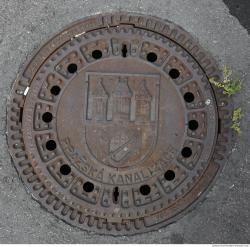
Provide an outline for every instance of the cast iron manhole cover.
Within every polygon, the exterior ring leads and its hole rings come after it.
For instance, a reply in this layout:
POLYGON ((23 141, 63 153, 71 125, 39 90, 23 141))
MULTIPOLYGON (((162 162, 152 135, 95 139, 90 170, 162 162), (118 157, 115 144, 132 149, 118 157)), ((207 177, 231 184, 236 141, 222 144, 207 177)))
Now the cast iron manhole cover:
POLYGON ((172 222, 195 204, 221 168, 228 130, 225 126, 229 114, 225 97, 221 92, 211 87, 207 78, 220 76, 216 64, 188 33, 174 24, 154 17, 128 13, 117 13, 90 17, 74 23, 48 41, 31 59, 14 84, 8 107, 8 145, 17 169, 25 184, 39 202, 52 213, 69 223, 84 229, 115 235, 139 233, 155 229, 172 222))

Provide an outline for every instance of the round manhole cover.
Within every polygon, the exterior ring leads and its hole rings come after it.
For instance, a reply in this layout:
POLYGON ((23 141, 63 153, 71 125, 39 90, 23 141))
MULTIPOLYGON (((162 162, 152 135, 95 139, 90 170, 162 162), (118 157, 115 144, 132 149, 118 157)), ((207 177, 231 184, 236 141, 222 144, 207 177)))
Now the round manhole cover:
POLYGON ((139 233, 155 229, 172 222, 188 208, 196 203, 201 195, 208 187, 220 169, 227 140, 225 124, 228 117, 227 103, 222 93, 212 88, 208 81, 210 77, 220 77, 215 63, 187 32, 172 23, 152 17, 128 13, 118 13, 90 17, 74 23, 48 41, 32 58, 14 84, 8 108, 8 138, 9 148, 17 169, 25 184, 39 202, 51 212, 67 222, 84 229, 114 235, 139 233))

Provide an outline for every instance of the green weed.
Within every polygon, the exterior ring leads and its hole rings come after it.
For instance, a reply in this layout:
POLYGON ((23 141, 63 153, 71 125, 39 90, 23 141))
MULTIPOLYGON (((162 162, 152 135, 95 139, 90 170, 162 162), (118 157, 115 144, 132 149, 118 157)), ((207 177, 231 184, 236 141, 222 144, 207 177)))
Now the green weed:
POLYGON ((226 64, 223 68, 223 81, 221 82, 216 81, 214 78, 210 78, 209 80, 211 84, 215 85, 216 87, 223 88, 223 93, 229 96, 236 94, 237 92, 241 90, 243 82, 243 80, 241 79, 237 79, 233 80, 232 77, 232 71, 226 64))
POLYGON ((242 132, 240 127, 240 123, 243 116, 242 111, 242 110, 240 107, 238 108, 233 111, 232 118, 232 123, 231 127, 239 136, 242 132))
MULTIPOLYGON (((211 78, 209 79, 210 83, 214 85, 219 88, 221 88, 223 89, 223 93, 229 96, 233 95, 240 91, 242 87, 244 81, 241 79, 235 79, 235 81, 232 77, 232 70, 226 65, 224 65, 223 70, 223 81, 221 82, 217 81, 213 78, 211 78)), ((243 116, 242 111, 243 110, 239 107, 234 110, 232 114, 232 123, 231 127, 239 136, 242 132, 240 127, 240 123, 243 116)))

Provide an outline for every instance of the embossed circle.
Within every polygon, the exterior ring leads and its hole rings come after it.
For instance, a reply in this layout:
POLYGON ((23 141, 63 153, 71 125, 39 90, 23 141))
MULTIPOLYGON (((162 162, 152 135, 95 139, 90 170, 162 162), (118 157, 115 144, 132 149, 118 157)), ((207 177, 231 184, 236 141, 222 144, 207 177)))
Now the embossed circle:
POLYGON ((207 189, 222 166, 227 138, 228 129, 226 125, 229 113, 227 100, 220 90, 213 88, 207 79, 211 77, 219 78, 220 74, 214 61, 186 31, 174 24, 157 18, 131 13, 117 13, 89 17, 74 23, 62 31, 40 48, 29 62, 14 84, 8 108, 8 137, 9 149, 17 169, 28 188, 43 206, 60 218, 71 224, 86 230, 91 230, 101 233, 117 235, 128 235, 157 229, 174 221, 195 204, 207 189))

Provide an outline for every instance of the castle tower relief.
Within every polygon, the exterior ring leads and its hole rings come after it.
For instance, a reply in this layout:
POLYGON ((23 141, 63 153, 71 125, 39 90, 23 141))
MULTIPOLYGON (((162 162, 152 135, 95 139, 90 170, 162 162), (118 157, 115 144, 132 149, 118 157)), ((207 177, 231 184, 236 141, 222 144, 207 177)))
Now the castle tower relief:
POLYGON ((112 94, 112 108, 113 112, 112 115, 113 120, 130 120, 130 115, 131 101, 132 93, 128 85, 128 79, 126 78, 119 78, 117 85, 112 94))
POLYGON ((152 97, 146 87, 146 82, 144 79, 139 85, 134 97, 136 102, 135 104, 136 108, 135 112, 136 116, 136 120, 147 121, 151 120, 150 119, 151 105, 152 97))

